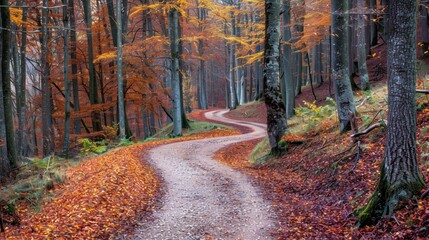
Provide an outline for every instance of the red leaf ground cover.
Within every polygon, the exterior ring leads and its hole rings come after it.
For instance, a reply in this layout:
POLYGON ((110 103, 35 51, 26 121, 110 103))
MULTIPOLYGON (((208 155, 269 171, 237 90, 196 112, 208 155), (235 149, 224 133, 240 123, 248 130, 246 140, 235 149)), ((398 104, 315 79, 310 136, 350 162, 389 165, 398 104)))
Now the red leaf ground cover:
MULTIPOLYGON (((376 185, 384 150, 385 134, 384 130, 375 130, 371 136, 362 139, 362 144, 366 146, 361 152, 355 170, 351 171, 355 165, 354 156, 347 157, 351 152, 336 155, 347 146, 352 146, 352 141, 347 136, 340 138, 337 131, 318 134, 309 133, 306 137, 306 141, 299 145, 290 143, 288 151, 283 157, 274 160, 265 165, 253 166, 248 163, 247 158, 257 141, 241 142, 220 150, 216 155, 217 159, 251 175, 256 183, 260 185, 264 192, 266 197, 273 205, 279 221, 272 235, 279 239, 425 239, 429 234, 429 202, 428 198, 421 200, 412 200, 394 214, 394 218, 382 220, 378 225, 364 228, 356 228, 356 218, 353 213, 356 208, 367 203, 376 185)), ((429 124, 429 107, 418 113, 418 141, 420 142, 418 154, 425 150, 422 144, 429 140, 429 131, 423 130, 429 124)), ((428 157, 421 157, 420 162, 420 168, 426 183, 429 178, 428 157)), ((241 115, 237 114, 233 117, 238 119, 241 115)), ((261 118, 259 122, 265 120, 261 118)))
POLYGON ((85 160, 75 167, 70 168, 67 172, 68 179, 64 185, 58 187, 52 193, 56 195, 52 200, 47 202, 40 212, 35 213, 28 210, 29 206, 20 205, 19 212, 22 221, 19 227, 7 227, 6 231, 0 235, 0 238, 15 239, 109 239, 119 232, 126 230, 135 225, 137 219, 145 214, 150 214, 155 199, 159 194, 159 188, 162 182, 144 160, 148 150, 158 145, 172 142, 205 138, 238 134, 237 130, 227 130, 217 129, 211 131, 181 138, 143 143, 113 151, 103 155, 85 160))

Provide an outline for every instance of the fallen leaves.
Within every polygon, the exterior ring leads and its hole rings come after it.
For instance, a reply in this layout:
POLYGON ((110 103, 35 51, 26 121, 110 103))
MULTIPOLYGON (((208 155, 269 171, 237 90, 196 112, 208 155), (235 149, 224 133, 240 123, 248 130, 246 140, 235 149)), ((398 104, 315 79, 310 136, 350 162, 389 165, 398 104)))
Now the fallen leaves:
MULTIPOLYGON (((362 151, 354 173, 349 173, 354 164, 354 157, 346 158, 338 164, 336 174, 332 170, 332 163, 336 162, 340 156, 332 157, 350 145, 350 138, 338 138, 337 131, 329 133, 325 132, 316 136, 307 136, 306 141, 300 145, 291 145, 286 154, 282 157, 265 166, 252 167, 246 159, 257 142, 241 142, 220 150, 216 154, 217 159, 251 175, 262 188, 266 198, 271 202, 278 219, 277 230, 271 234, 278 239, 425 239, 429 233, 429 197, 418 201, 412 201, 394 214, 395 219, 384 219, 379 225, 360 228, 355 228, 356 220, 352 212, 357 208, 367 203, 376 185, 383 154, 384 135, 381 130, 362 140, 365 147, 362 151)), ((420 128, 429 124, 429 111, 422 110, 418 115, 418 123, 420 128)), ((427 180, 429 176, 427 169, 428 159, 422 158, 420 165, 423 176, 427 180)), ((427 134, 423 131, 418 131, 417 141, 427 141, 427 134)), ((283 140, 288 141, 302 140, 298 135, 286 135, 283 140)), ((419 146, 418 154, 425 149, 419 146)))
POLYGON ((51 201, 46 203, 42 210, 38 213, 30 212, 26 213, 29 208, 21 206, 20 213, 22 221, 20 227, 14 227, 8 226, 5 232, 0 235, 1 238, 14 239, 106 239, 111 238, 128 227, 136 224, 137 217, 151 210, 159 189, 161 182, 152 169, 143 160, 148 149, 155 146, 172 142, 230 135, 239 134, 237 130, 229 130, 218 129, 181 138, 143 143, 113 151, 97 157, 85 160, 75 167, 69 169, 67 173, 68 181, 55 189, 55 196, 51 201))

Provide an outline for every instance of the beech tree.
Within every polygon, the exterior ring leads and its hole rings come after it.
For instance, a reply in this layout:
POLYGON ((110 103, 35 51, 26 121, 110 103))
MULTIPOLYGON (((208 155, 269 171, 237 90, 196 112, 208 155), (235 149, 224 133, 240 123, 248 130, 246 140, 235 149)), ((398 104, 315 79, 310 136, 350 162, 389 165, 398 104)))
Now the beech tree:
POLYGON ((171 74, 172 90, 173 112, 173 135, 178 136, 182 135, 182 109, 181 105, 182 99, 180 79, 179 61, 180 56, 179 49, 179 20, 178 16, 179 14, 176 9, 172 8, 168 14, 168 29, 170 41, 171 59, 171 74))
POLYGON ((282 100, 279 83, 280 61, 280 5, 279 0, 265 0, 265 37, 264 60, 264 81, 263 85, 264 93, 264 99, 267 110, 267 131, 272 154, 279 154, 283 151, 279 145, 280 138, 284 135, 287 126, 285 108, 282 100))
POLYGON ((381 168, 378 184, 369 202, 366 206, 359 214, 359 223, 363 225, 375 223, 383 216, 390 216, 398 205, 401 202, 410 198, 418 194, 423 187, 424 183, 420 175, 416 153, 416 43, 416 22, 417 2, 413 0, 398 0, 390 2, 389 9, 389 25, 388 62, 388 119, 384 158, 381 168))
POLYGON ((337 106, 341 134, 345 132, 351 128, 350 121, 350 112, 355 113, 355 103, 351 86, 349 64, 349 40, 348 35, 349 33, 348 14, 346 14, 348 10, 348 0, 331 0, 331 11, 332 19, 331 17, 332 31, 332 73, 334 81, 334 89, 337 106))

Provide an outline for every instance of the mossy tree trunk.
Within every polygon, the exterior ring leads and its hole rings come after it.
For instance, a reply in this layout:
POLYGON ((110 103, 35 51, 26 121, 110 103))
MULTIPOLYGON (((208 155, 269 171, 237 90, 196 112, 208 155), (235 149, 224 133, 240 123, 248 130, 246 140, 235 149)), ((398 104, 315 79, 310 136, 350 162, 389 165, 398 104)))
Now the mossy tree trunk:
POLYGON ((267 130, 272 154, 279 154, 282 150, 279 145, 279 142, 286 130, 287 126, 285 108, 281 95, 279 81, 279 75, 280 69, 279 65, 280 59, 279 55, 280 49, 280 7, 279 0, 265 0, 265 14, 266 18, 265 27, 265 39, 264 62, 264 82, 263 84, 265 104, 267 108, 267 130))
POLYGON ((408 199, 418 194, 423 187, 424 183, 419 172, 416 153, 416 101, 415 97, 416 81, 416 10, 417 5, 415 0, 397 0, 391 2, 389 6, 389 35, 388 58, 388 104, 389 110, 388 117, 387 136, 385 146, 385 154, 378 185, 372 197, 367 205, 359 214, 359 225, 366 225, 375 223, 382 217, 391 215, 400 202, 408 199))

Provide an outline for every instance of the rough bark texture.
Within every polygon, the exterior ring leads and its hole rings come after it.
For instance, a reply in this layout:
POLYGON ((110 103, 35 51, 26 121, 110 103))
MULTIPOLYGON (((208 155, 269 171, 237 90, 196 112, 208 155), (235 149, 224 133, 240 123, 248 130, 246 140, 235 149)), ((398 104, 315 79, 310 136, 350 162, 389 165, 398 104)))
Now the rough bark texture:
POLYGON ((348 0, 332 0, 331 3, 332 19, 331 17, 332 25, 332 71, 334 82, 334 91, 336 99, 338 114, 340 125, 340 133, 343 133, 350 129, 350 112, 355 113, 355 104, 350 79, 349 61, 348 32, 348 11, 348 0))
POLYGON ((282 149, 279 145, 279 141, 284 134, 286 130, 287 123, 286 122, 285 109, 280 92, 279 81, 279 65, 280 59, 279 55, 280 49, 280 7, 279 0, 266 0, 265 5, 265 14, 266 18, 265 27, 265 39, 264 62, 264 98, 267 109, 267 129, 271 152, 274 154, 280 153, 282 149))
POLYGON ((176 9, 171 9, 168 14, 169 23, 168 24, 168 28, 170 41, 171 59, 171 72, 172 90, 173 112, 173 119, 174 117, 173 126, 173 135, 178 136, 182 135, 182 122, 181 91, 180 87, 179 56, 179 48, 178 44, 179 38, 178 26, 179 28, 178 17, 178 13, 176 9))
POLYGON ((397 0, 391 2, 389 6, 390 21, 388 55, 388 105, 389 109, 388 118, 387 134, 385 146, 385 154, 378 185, 368 205, 360 212, 359 216, 360 224, 364 225, 374 223, 379 220, 382 216, 390 216, 401 201, 406 200, 418 194, 423 187, 424 183, 419 172, 416 153, 416 100, 415 95, 416 85, 416 6, 416 1, 410 0, 397 0))

